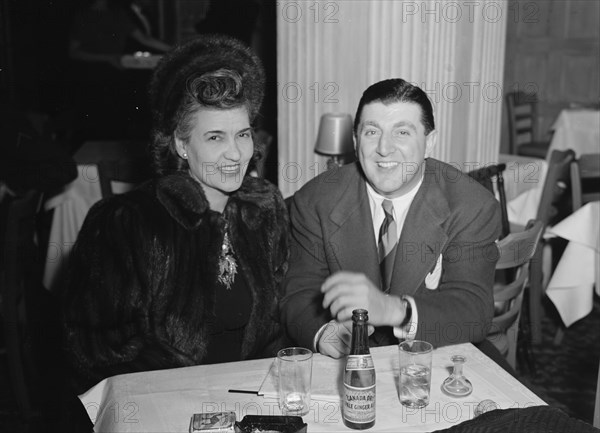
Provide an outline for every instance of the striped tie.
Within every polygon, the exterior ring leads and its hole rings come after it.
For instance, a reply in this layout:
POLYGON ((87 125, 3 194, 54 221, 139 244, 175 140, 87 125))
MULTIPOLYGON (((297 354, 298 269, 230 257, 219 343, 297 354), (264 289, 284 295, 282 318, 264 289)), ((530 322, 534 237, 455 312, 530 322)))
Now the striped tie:
POLYGON ((389 292, 394 264, 398 240, 396 223, 393 216, 393 203, 389 200, 384 200, 382 204, 385 214, 385 218, 381 226, 379 234, 379 259, 383 288, 384 292, 389 292))

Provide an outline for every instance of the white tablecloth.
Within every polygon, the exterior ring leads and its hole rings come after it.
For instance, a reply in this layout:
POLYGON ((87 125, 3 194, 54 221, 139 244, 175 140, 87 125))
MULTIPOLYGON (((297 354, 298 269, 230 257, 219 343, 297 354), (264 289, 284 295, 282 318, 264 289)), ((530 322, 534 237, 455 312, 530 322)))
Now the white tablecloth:
MULTIPOLYGON (((67 258, 75 242, 88 212, 92 205, 102 198, 99 183, 97 166, 93 164, 78 165, 79 175, 75 180, 66 186, 62 193, 55 196, 46 201, 45 206, 46 210, 54 209, 49 239, 43 278, 44 287, 50 291, 55 290, 67 258)), ((131 185, 120 182, 112 182, 113 192, 122 193, 131 189, 131 185)))
MULTIPOLYGON (((238 421, 246 415, 280 415, 277 400, 269 389, 271 359, 258 360, 183 368, 122 375, 104 380, 80 397, 91 418, 95 421, 95 431, 126 432, 188 432, 191 415, 195 413, 217 411, 235 411, 238 421), (256 391, 262 389, 265 395, 230 393, 229 389, 256 391)), ((430 404, 424 409, 414 410, 406 408, 399 403, 397 391, 398 377, 398 346, 377 347, 372 349, 377 378, 376 389, 377 416, 375 426, 368 432, 431 431, 448 427, 474 417, 474 407, 485 399, 492 399, 501 409, 545 405, 543 401, 471 344, 464 344, 436 349, 433 355, 432 383, 430 404), (473 383, 473 393, 467 397, 455 399, 444 395, 440 388, 442 382, 450 373, 452 365, 450 356, 459 353, 465 355, 464 375, 473 383)), ((327 432, 350 431, 342 423, 339 402, 313 399, 308 414, 303 417, 309 432, 327 432)), ((344 363, 316 354, 313 361, 313 388, 320 390, 326 388, 336 392, 344 363)))
MULTIPOLYGON (((137 142, 106 141, 90 141, 83 144, 73 157, 78 164, 78 177, 69 184, 65 186, 61 192, 48 199, 45 204, 45 210, 54 210, 43 277, 43 284, 49 290, 56 290, 56 285, 60 283, 59 279, 67 258, 87 214, 92 205, 101 199, 101 193, 98 174, 97 163, 103 159, 114 160, 139 157, 143 153, 144 145, 137 142)), ((112 182, 113 192, 121 193, 131 189, 131 185, 119 182, 112 182)))
POLYGON ((587 109, 568 109, 562 110, 552 127, 554 131, 547 158, 549 158, 552 150, 564 150, 571 149, 575 151, 577 157, 583 154, 600 152, 600 111, 587 109))
POLYGON ((72 247, 89 209, 97 201, 101 199, 97 165, 87 164, 78 166, 78 177, 64 188, 63 192, 49 199, 45 204, 45 210, 55 209, 54 211, 50 233, 46 261, 43 278, 44 287, 50 290, 55 289, 58 277, 72 247))
POLYGON ((593 308, 593 288, 595 284, 597 294, 600 295, 600 202, 593 202, 585 205, 577 211, 553 227, 548 228, 547 233, 570 240, 548 285, 546 293, 556 307, 564 323, 567 327, 589 314, 593 308))
POLYGON ((515 155, 499 154, 499 162, 507 164, 503 176, 507 202, 507 208, 508 218, 511 224, 518 226, 525 227, 529 220, 535 218, 539 202, 541 198, 542 185, 546 175, 548 166, 547 161, 542 159, 515 155))
POLYGON ((552 127, 554 133, 545 162, 537 158, 523 157, 512 155, 500 155, 499 161, 507 164, 505 179, 505 188, 507 193, 509 221, 513 224, 524 227, 529 220, 536 217, 546 175, 550 156, 553 150, 560 150, 573 149, 577 156, 586 153, 600 153, 600 111, 584 109, 568 109, 562 111, 552 127))

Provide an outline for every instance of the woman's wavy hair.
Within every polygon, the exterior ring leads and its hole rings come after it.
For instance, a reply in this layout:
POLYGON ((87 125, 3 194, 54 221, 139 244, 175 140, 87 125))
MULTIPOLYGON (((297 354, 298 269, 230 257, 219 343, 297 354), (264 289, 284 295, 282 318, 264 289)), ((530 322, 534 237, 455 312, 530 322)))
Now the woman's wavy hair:
MULTIPOLYGON (((262 64, 256 55, 239 40, 227 36, 217 35, 204 35, 180 45, 163 57, 153 74, 150 84, 150 101, 153 119, 150 149, 154 171, 160 176, 177 171, 188 170, 188 163, 176 153, 175 137, 187 142, 194 127, 194 116, 201 108, 226 109, 246 107, 252 125, 258 115, 264 94, 265 73, 262 64)), ((258 148, 255 146, 254 160, 260 157, 258 148)))

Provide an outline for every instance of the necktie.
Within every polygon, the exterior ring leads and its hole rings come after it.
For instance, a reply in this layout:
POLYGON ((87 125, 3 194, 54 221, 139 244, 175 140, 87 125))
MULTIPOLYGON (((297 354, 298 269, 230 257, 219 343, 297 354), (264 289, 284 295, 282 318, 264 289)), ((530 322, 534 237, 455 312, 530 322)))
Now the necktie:
POLYGON ((378 247, 379 251, 379 258, 382 282, 384 292, 388 292, 390 288, 392 272, 393 272, 394 262, 398 240, 396 223, 393 216, 393 203, 389 200, 384 200, 382 204, 385 214, 385 218, 381 226, 379 234, 379 243, 378 247))

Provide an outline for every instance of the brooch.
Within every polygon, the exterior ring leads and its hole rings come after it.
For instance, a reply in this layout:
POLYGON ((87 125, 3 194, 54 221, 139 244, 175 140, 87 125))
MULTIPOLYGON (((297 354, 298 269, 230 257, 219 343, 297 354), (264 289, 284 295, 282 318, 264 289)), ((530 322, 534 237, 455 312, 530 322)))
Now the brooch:
POLYGON ((221 253, 219 259, 219 272, 218 281, 224 285, 228 291, 230 290, 235 279, 235 276, 237 272, 237 264, 234 255, 233 249, 230 242, 227 227, 226 228, 222 246, 221 253))

